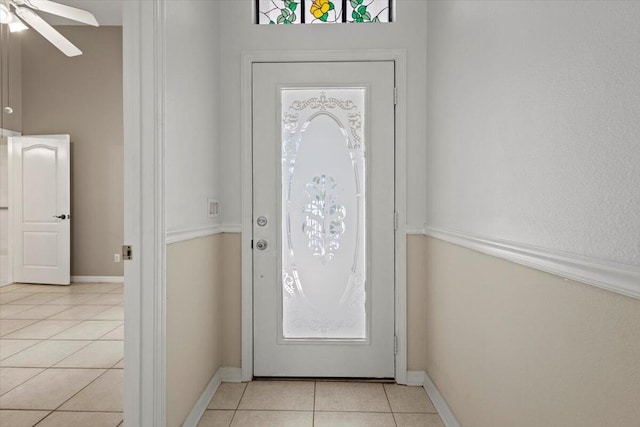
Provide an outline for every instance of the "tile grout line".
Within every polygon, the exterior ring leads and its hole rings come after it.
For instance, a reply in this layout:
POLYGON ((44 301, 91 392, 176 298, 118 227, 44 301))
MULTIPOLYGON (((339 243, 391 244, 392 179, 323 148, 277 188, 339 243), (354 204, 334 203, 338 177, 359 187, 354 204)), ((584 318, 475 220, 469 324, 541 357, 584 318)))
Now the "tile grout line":
POLYGON ((314 381, 314 387, 313 402, 312 421, 312 427, 316 426, 315 425, 316 404, 317 390, 317 381, 314 381))
POLYGON ((394 425, 397 427, 397 422, 395 416, 395 414, 388 395, 387 390, 385 386, 387 384, 382 384, 382 387, 389 406, 390 411, 392 415, 392 418, 394 422, 394 425))
MULTIPOLYGON (((231 419, 229 422, 229 427, 230 427, 234 420, 238 410, 241 402, 244 397, 245 394, 248 387, 249 383, 245 383, 245 387, 244 387, 243 391, 234 411, 231 419)), ((215 393, 214 396, 215 398, 215 393)))
MULTIPOLYGON (((66 400, 64 401, 59 405, 49 414, 41 420, 36 424, 33 426, 35 427, 55 412, 59 411, 60 408, 66 403, 72 399, 92 384, 108 372, 107 368, 103 373, 99 375, 93 380, 83 387, 78 391, 71 396, 66 400)), ((75 412, 95 412, 93 411, 72 411, 75 412)))
MULTIPOLYGON (((5 335, 1 340, 28 341, 35 341, 34 343, 3 359, 3 361, 18 355, 43 342, 70 341, 86 341, 85 344, 49 367, 27 367, 21 366, 15 368, 36 369, 41 369, 40 372, 8 390, 2 396, 29 381, 35 378, 49 370, 62 369, 102 370, 103 372, 52 410, 48 409, 36 409, 48 413, 35 424, 39 425, 57 412, 82 413, 108 413, 119 414, 122 418, 122 411, 70 410, 61 411, 60 408, 112 370, 122 370, 114 367, 123 359, 120 358, 108 368, 58 367, 56 365, 80 352, 96 342, 121 341, 123 340, 99 340, 124 324, 124 320, 96 319, 89 318, 81 319, 50 319, 55 316, 82 305, 94 306, 102 305, 107 307, 91 315, 92 318, 116 307, 122 307, 122 303, 113 304, 83 304, 84 302, 93 300, 105 295, 109 295, 115 288, 106 292, 68 293, 62 293, 58 298, 37 304, 27 304, 32 307, 13 313, 16 314, 48 305, 67 306, 62 310, 38 319, 5 319, 9 320, 32 320, 34 321, 7 334, 8 335, 46 320, 54 321, 58 320, 75 321, 72 325, 46 338, 9 338, 5 335), (95 339, 54 339, 54 337, 88 320, 103 321, 114 321, 119 323, 95 339), (81 295, 83 294, 94 294, 90 298, 78 303, 51 304, 67 295, 81 295)), ((35 292, 29 296, 55 293, 56 292, 35 292)), ((26 296, 1 305, 5 305, 30 297, 26 296)), ((9 410, 25 411, 34 409, 13 409, 5 408, 9 410)), ((19 288, 8 292, 18 291, 23 288, 19 288)))
MULTIPOLYGON (((37 341, 37 342, 19 351, 4 358, 0 359, 0 362, 16 355, 22 352, 23 351, 28 349, 36 345, 45 340, 34 340, 37 341)), ((0 338, 0 341, 5 340, 4 338, 0 338)), ((28 341, 27 339, 23 339, 24 341, 28 341)))

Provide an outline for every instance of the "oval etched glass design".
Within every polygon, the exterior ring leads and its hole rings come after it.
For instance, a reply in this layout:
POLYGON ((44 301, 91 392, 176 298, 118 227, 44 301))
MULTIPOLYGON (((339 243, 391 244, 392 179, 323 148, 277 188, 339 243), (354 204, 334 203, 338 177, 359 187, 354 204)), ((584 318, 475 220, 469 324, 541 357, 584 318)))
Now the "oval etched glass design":
POLYGON ((363 125, 364 88, 316 88, 312 89, 282 89, 282 253, 282 336, 286 339, 343 339, 362 340, 366 338, 366 304, 365 177, 365 167, 363 125))

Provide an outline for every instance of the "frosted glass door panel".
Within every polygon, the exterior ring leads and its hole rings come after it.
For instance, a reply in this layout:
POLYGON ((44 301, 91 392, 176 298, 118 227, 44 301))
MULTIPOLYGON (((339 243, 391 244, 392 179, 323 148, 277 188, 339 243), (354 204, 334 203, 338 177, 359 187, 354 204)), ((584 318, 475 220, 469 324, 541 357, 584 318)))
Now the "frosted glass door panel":
POLYGON ((366 87, 338 88, 323 88, 286 88, 281 90, 282 180, 282 232, 281 236, 282 282, 282 337, 286 339, 342 339, 363 340, 367 339, 366 280, 366 211, 366 172, 364 131, 366 87))

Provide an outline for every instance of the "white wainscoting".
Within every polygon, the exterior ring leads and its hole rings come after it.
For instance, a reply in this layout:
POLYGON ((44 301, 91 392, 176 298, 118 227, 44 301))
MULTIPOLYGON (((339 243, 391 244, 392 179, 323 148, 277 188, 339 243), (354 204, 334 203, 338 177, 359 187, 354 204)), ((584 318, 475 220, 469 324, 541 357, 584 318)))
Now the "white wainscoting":
POLYGON ((544 248, 536 247, 520 243, 476 236, 466 233, 442 229, 434 227, 425 227, 425 234, 432 237, 477 251, 540 270, 634 298, 640 298, 640 267, 612 262, 544 248))
POLYGON ((241 233, 241 224, 213 224, 211 225, 206 225, 167 231, 165 240, 166 244, 170 244, 194 239, 222 233, 241 233))

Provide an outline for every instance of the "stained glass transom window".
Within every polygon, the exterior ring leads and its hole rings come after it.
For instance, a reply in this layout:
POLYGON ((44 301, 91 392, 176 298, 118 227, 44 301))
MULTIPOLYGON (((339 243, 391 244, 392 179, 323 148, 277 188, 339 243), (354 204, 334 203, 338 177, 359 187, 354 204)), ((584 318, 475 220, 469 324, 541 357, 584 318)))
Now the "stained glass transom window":
POLYGON ((383 23, 392 21, 392 12, 393 0, 256 0, 256 22, 260 24, 291 24, 310 23, 314 24, 333 23, 383 23))

